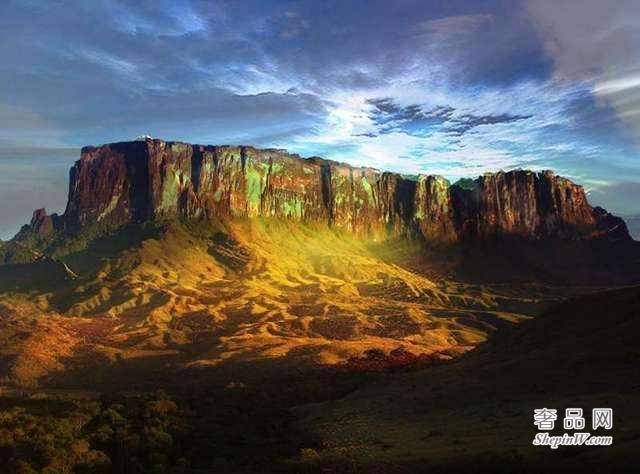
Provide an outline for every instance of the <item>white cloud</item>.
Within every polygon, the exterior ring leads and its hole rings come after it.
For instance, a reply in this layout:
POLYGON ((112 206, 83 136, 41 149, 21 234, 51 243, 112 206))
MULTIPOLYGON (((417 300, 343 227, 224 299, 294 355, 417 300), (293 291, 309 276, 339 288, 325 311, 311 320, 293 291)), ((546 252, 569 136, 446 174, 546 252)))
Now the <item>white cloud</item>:
POLYGON ((325 121, 311 133, 297 137, 291 147, 299 151, 315 147, 326 150, 327 157, 347 161, 355 165, 369 166, 406 173, 442 174, 448 177, 474 176, 486 172, 525 166, 532 169, 539 169, 537 162, 543 155, 569 153, 587 156, 598 151, 597 147, 574 139, 567 132, 561 137, 550 137, 548 130, 552 126, 568 131, 577 126, 568 109, 576 98, 587 92, 584 85, 557 81, 527 81, 500 88, 485 87, 452 89, 424 81, 420 83, 415 81, 403 82, 403 77, 396 77, 390 86, 356 91, 336 91, 327 101, 329 110, 325 121), (421 131, 404 130, 402 121, 392 119, 382 124, 372 120, 373 106, 369 99, 389 98, 391 106, 401 108, 420 106, 423 112, 430 111, 439 106, 449 108, 446 117, 421 131), (474 122, 464 133, 452 131, 469 122, 474 122))
POLYGON ((458 15, 445 17, 438 19, 423 22, 421 26, 424 31, 430 33, 435 33, 441 35, 449 35, 466 34, 473 30, 484 26, 492 20, 493 16, 489 14, 473 14, 471 15, 458 15))
POLYGON ((613 94, 626 91, 640 87, 640 74, 628 76, 610 80, 606 80, 601 82, 596 82, 596 83, 593 89, 597 94, 613 94))

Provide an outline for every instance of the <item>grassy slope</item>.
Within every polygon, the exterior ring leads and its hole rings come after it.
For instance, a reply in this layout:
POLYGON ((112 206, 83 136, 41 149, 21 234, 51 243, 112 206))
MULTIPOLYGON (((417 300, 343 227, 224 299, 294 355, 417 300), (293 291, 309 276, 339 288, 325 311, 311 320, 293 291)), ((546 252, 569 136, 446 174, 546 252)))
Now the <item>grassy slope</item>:
POLYGON ((633 287, 576 298, 558 305, 543 315, 513 328, 498 332, 489 342, 452 363, 418 372, 396 375, 386 374, 381 382, 359 390, 341 400, 302 407, 297 410, 303 425, 317 436, 320 449, 316 464, 370 472, 413 472, 430 468, 436 472, 451 470, 470 472, 490 471, 501 472, 586 472, 629 472, 640 451, 640 394, 637 339, 640 332, 640 287, 633 287), (562 415, 566 407, 583 407, 587 417, 587 432, 590 427, 591 407, 610 407, 614 409, 614 447, 562 447, 553 452, 547 448, 530 446, 536 429, 533 423, 533 408, 557 408, 562 415))

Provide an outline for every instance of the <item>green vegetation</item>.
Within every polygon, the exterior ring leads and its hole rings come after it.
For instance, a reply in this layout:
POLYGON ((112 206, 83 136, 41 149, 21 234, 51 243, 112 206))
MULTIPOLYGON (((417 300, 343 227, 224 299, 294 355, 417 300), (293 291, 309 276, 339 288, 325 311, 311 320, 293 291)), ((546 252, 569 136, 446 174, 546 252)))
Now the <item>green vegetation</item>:
POLYGON ((303 203, 299 199, 295 198, 289 202, 285 201, 282 205, 283 205, 283 212, 286 217, 293 217, 297 219, 302 219, 302 213, 303 203))
POLYGON ((183 409, 162 392, 151 396, 94 401, 35 396, 24 399, 0 398, 0 465, 8 467, 9 472, 31 473, 36 472, 48 473, 165 472, 167 467, 189 465, 182 456, 188 436, 183 409))
POLYGON ((245 384, 239 382, 213 383, 205 390, 169 395, 163 391, 141 394, 111 394, 95 399, 85 398, 93 395, 79 391, 47 395, 39 392, 30 396, 0 397, 0 466, 9 469, 1 472, 61 474, 74 473, 136 473, 225 472, 299 472, 313 460, 312 454, 318 447, 313 440, 297 429, 290 407, 299 402, 320 401, 341 396, 365 381, 362 375, 315 372, 267 382, 263 381, 245 384))
MULTIPOLYGON (((409 372, 388 374, 338 400, 303 406, 296 409, 301 425, 321 440, 311 462, 321 471, 332 472, 415 472, 459 473, 498 472, 503 473, 576 472, 629 473, 630 459, 636 459, 640 442, 640 422, 637 360, 640 353, 637 344, 640 322, 636 312, 640 298, 640 286, 584 295, 556 305, 543 314, 514 327, 501 329, 487 342, 468 354, 449 363, 409 372), (554 450, 535 447, 531 442, 537 432, 532 419, 533 408, 558 408, 559 422, 566 407, 583 407, 589 424, 592 407, 613 407, 616 420, 612 430, 605 434, 614 437, 614 446, 605 448, 570 446, 554 450)), ((566 430, 557 424, 553 435, 562 435, 566 430)))
POLYGON ((361 183, 362 187, 365 191, 368 199, 368 203, 372 203, 375 201, 373 189, 371 185, 364 174, 361 178, 361 183))
POLYGON ((260 209, 262 193, 265 186, 267 170, 258 165, 265 165, 262 163, 254 163, 252 159, 246 166, 246 192, 248 208, 248 215, 253 216, 258 215, 260 209))
POLYGON ((474 191, 478 189, 478 184, 476 180, 469 178, 461 178, 452 185, 456 186, 465 190, 474 191))

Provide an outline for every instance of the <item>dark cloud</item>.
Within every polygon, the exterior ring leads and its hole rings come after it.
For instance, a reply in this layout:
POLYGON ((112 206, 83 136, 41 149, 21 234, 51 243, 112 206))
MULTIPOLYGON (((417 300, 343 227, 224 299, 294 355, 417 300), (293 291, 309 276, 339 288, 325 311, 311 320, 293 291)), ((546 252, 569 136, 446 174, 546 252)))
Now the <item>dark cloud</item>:
POLYGON ((430 110, 424 111, 422 107, 418 105, 400 106, 390 98, 368 99, 367 103, 373 106, 373 110, 369 116, 377 127, 377 133, 367 133, 357 135, 371 137, 395 131, 401 131, 414 135, 423 135, 436 128, 453 136, 460 136, 472 129, 482 125, 496 125, 515 122, 531 118, 533 115, 513 115, 509 114, 489 115, 456 114, 456 109, 450 106, 437 106, 430 110))
POLYGON ((448 106, 437 106, 425 114, 429 115, 427 116, 441 118, 447 120, 452 117, 453 113, 455 112, 455 108, 448 106))
POLYGON ((389 98, 380 98, 378 99, 370 99, 366 102, 374 107, 369 116, 377 128, 377 132, 373 133, 361 134, 361 136, 369 136, 371 137, 396 131, 401 131, 412 135, 423 136, 435 127, 445 124, 456 110, 448 106, 438 106, 430 110, 425 111, 422 106, 415 104, 405 106, 401 106, 395 103, 393 99, 389 98))
POLYGON ((458 135, 462 135, 472 129, 482 125, 492 125, 510 123, 528 119, 532 117, 532 115, 514 115, 506 114, 481 116, 469 114, 465 114, 458 117, 452 118, 448 121, 452 124, 446 130, 458 135))
POLYGON ((421 106, 415 104, 403 107, 398 105, 390 98, 384 98, 380 99, 370 99, 366 102, 374 107, 370 117, 374 123, 378 128, 378 133, 383 134, 395 130, 401 130, 406 132, 415 134, 424 133, 428 127, 441 121, 439 117, 435 117, 422 111, 421 106))

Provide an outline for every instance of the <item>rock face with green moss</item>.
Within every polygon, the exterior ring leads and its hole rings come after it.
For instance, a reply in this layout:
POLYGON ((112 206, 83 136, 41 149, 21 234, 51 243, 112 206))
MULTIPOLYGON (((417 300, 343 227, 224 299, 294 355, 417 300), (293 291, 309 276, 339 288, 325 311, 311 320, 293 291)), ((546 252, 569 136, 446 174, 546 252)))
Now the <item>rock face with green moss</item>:
POLYGON ((484 175, 474 180, 463 180, 453 185, 440 176, 420 176, 416 179, 368 168, 360 168, 319 158, 304 159, 281 150, 231 146, 206 146, 147 139, 143 141, 115 143, 96 147, 85 147, 71 171, 68 205, 63 216, 48 216, 41 209, 24 232, 45 236, 58 229, 73 233, 92 223, 110 227, 157 218, 179 216, 190 218, 269 217, 324 223, 337 229, 375 237, 415 235, 435 244, 451 243, 471 239, 488 239, 500 236, 516 236, 528 239, 569 238, 604 235, 616 226, 616 236, 628 238, 623 221, 589 205, 582 187, 549 171, 538 173, 521 170, 484 175))

